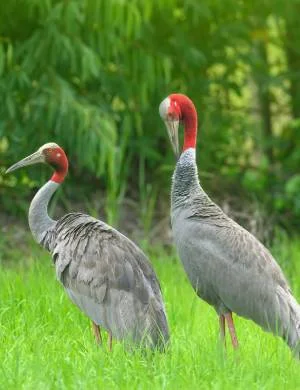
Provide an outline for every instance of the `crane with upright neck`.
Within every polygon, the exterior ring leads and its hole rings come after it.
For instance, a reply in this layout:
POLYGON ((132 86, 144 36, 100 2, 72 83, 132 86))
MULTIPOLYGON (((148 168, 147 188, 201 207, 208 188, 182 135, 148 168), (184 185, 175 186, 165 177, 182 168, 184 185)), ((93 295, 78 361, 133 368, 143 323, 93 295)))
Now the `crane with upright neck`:
POLYGON ((109 332, 109 350, 112 346, 112 337, 136 345, 164 349, 169 337, 169 333, 167 319, 159 282, 151 265, 144 253, 132 241, 115 229, 103 222, 85 214, 77 213, 70 213, 57 220, 53 220, 48 214, 48 206, 50 199, 63 182, 68 172, 68 159, 63 149, 55 143, 47 143, 41 147, 34 153, 8 168, 7 173, 11 172, 22 167, 38 163, 45 163, 54 168, 54 172, 49 181, 41 187, 31 202, 28 218, 31 231, 35 240, 51 253, 57 276, 71 300, 92 320, 94 333, 98 343, 102 342, 100 326, 109 332))

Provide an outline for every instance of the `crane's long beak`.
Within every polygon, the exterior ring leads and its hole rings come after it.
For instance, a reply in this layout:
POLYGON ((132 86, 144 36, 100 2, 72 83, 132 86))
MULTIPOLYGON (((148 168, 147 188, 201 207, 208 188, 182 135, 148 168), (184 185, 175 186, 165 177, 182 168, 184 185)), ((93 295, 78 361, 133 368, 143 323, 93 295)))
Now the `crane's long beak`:
POLYGON ((178 159, 180 154, 179 151, 178 131, 179 127, 179 120, 167 120, 165 122, 167 129, 170 141, 174 152, 177 159, 178 159))
POLYGON ((16 170, 25 166, 32 165, 38 163, 40 163, 45 162, 44 155, 38 149, 38 151, 25 158, 14 164, 6 170, 6 174, 16 170))

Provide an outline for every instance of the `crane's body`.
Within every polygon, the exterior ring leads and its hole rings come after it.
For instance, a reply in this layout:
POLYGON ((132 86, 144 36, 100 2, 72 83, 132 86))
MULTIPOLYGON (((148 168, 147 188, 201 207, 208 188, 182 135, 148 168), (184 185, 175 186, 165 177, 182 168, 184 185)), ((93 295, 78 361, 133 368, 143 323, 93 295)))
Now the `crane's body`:
MULTIPOLYGON (((191 101, 183 95, 175 94, 164 100, 161 106, 161 114, 166 120, 172 142, 178 138, 174 133, 174 124, 170 124, 174 118, 182 120, 185 124, 185 138, 183 151, 180 156, 173 175, 171 198, 171 219, 173 236, 179 255, 190 281, 198 296, 214 307, 220 318, 220 327, 222 339, 225 335, 225 320, 227 320, 234 347, 238 345, 231 313, 235 312, 239 315, 252 320, 265 329, 284 338, 298 358, 300 353, 300 307, 293 296, 286 280, 280 268, 268 250, 251 234, 227 216, 206 194, 199 183, 195 154, 197 127, 197 121, 196 112, 191 101), (173 99, 177 103, 172 105, 167 99, 173 99)), ((174 144, 174 151, 178 150, 178 146, 174 144)))
MULTIPOLYGON (((99 326, 107 330, 112 337, 142 346, 163 348, 168 340, 169 334, 167 321, 159 283, 150 263, 142 251, 130 240, 115 229, 105 223, 85 214, 77 213, 71 213, 54 222, 48 215, 47 209, 49 201, 64 179, 66 172, 60 176, 53 176, 38 192, 31 203, 29 211, 29 225, 35 240, 51 253, 57 277, 64 287, 69 297, 93 322, 95 326, 99 326)), ((18 169, 21 163, 16 163, 10 170, 18 169)), ((58 154, 64 153, 60 147, 58 154)))
POLYGON ((199 296, 215 308, 219 316, 232 312, 254 321, 265 329, 283 337, 288 343, 292 349, 296 348, 300 338, 300 313, 299 306, 293 297, 287 282, 280 268, 268 250, 251 234, 231 219, 208 197, 199 184, 195 159, 195 152, 191 149, 187 149, 181 156, 176 166, 173 180, 171 202, 172 229, 176 246, 186 272, 194 289, 199 296), (181 180, 182 175, 187 175, 188 180, 181 180))

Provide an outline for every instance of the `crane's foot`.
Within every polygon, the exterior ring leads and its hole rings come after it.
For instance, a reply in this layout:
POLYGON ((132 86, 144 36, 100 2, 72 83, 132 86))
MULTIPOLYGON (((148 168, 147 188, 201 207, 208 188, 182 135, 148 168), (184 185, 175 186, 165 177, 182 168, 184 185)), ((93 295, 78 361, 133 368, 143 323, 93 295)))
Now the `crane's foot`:
POLYGON ((92 323, 92 328, 94 336, 95 336, 96 342, 98 345, 102 345, 102 338, 100 326, 93 322, 92 323))
POLYGON ((110 331, 108 334, 108 349, 111 353, 112 349, 112 334, 110 331))
POLYGON ((231 338, 232 344, 234 349, 237 349, 239 346, 237 337, 233 320, 231 311, 228 313, 224 314, 224 317, 227 323, 229 331, 231 338))

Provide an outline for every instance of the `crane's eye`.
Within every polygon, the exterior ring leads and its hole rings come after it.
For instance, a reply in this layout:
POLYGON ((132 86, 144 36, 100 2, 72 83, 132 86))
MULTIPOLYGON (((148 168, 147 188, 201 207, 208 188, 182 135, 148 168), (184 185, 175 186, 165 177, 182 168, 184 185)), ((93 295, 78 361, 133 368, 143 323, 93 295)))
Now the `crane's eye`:
POLYGON ((174 110, 174 107, 170 108, 167 114, 167 120, 170 121, 177 121, 179 120, 179 116, 176 110, 174 110))

